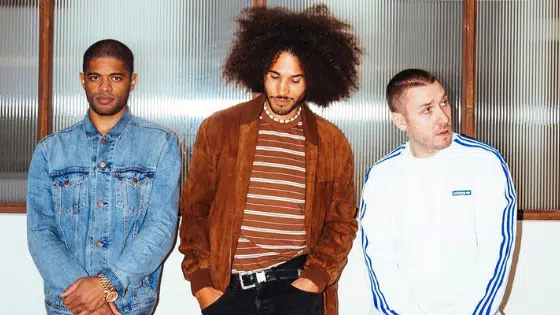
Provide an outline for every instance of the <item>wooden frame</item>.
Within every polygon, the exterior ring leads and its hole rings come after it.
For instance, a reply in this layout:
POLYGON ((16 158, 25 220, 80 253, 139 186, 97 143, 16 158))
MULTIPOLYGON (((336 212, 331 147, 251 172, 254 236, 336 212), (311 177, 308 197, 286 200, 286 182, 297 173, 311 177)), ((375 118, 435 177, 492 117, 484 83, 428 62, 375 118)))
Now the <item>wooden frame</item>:
MULTIPOLYGON (((40 14, 39 61, 39 81, 38 98, 39 102, 38 115, 38 140, 52 133, 52 121, 53 117, 52 104, 53 62, 54 24, 54 14, 55 0, 41 0, 39 7, 40 14)), ((461 134, 476 139, 476 36, 477 0, 463 0, 463 79, 461 113, 461 134)), ((518 220, 560 220, 560 211, 554 210, 519 210, 518 220)), ((0 213, 26 213, 25 203, 0 203, 0 213)), ((267 0, 253 0, 253 7, 263 7, 267 5, 267 0)))
POLYGON ((560 211, 558 210, 554 210, 550 209, 552 210, 519 210, 518 213, 518 220, 560 220, 560 211))
POLYGON ((461 110, 461 133, 467 137, 476 138, 476 109, 475 105, 476 95, 476 32, 477 0, 463 0, 463 55, 463 75, 462 99, 461 110))
MULTIPOLYGON (((38 113, 37 128, 38 132, 37 136, 38 141, 52 132, 52 120, 53 116, 52 105, 53 62, 54 25, 54 16, 55 0, 41 0, 39 4, 39 44, 38 99, 38 113)), ((25 203, 0 203, 0 213, 26 213, 26 208, 25 203)))
POLYGON ((38 107, 38 140, 43 138, 52 133, 52 127, 53 113, 52 108, 53 68, 54 18, 54 0, 41 0, 39 9, 40 11, 39 65, 38 107))

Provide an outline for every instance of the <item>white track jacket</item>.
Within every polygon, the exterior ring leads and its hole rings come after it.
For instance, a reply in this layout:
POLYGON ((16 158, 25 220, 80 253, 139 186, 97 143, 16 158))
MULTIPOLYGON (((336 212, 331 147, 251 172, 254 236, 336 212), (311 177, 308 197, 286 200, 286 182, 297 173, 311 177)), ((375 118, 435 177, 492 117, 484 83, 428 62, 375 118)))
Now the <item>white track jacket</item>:
POLYGON ((506 162, 497 150, 486 144, 454 134, 451 146, 428 158, 416 158, 411 154, 408 143, 401 146, 370 168, 363 187, 360 217, 362 246, 371 289, 371 314, 432 315, 501 314, 498 310, 506 287, 515 243, 516 227, 516 196, 506 162))

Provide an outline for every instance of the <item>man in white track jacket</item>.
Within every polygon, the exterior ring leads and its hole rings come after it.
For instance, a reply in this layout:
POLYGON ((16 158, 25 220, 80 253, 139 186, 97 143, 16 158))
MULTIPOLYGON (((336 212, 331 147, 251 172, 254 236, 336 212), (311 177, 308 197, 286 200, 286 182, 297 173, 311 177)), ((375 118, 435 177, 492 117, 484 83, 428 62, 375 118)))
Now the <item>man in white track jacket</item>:
POLYGON ((388 84, 387 97, 394 124, 408 135, 409 141, 379 161, 368 171, 363 189, 360 215, 362 246, 371 289, 371 314, 432 315, 501 314, 498 309, 503 297, 510 269, 515 241, 516 219, 516 196, 506 162, 497 150, 486 144, 452 133, 451 109, 444 89, 437 78, 423 70, 409 69, 399 73, 388 84))

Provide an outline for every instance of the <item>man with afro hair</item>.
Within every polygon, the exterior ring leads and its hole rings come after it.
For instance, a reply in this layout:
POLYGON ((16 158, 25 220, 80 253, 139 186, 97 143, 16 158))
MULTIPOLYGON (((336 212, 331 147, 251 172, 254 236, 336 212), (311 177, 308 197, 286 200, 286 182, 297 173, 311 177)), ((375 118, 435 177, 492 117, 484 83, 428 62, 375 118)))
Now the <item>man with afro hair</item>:
POLYGON ((298 13, 282 8, 250 8, 243 10, 238 20, 238 29, 223 70, 225 79, 258 94, 254 99, 216 113, 202 122, 195 142, 191 164, 181 201, 182 221, 180 231, 180 250, 184 255, 182 269, 204 314, 338 314, 337 283, 357 230, 352 150, 343 133, 331 123, 313 113, 308 106, 308 101, 324 108, 334 102, 347 99, 358 87, 357 69, 362 53, 349 25, 333 16, 325 5, 317 5, 298 13))

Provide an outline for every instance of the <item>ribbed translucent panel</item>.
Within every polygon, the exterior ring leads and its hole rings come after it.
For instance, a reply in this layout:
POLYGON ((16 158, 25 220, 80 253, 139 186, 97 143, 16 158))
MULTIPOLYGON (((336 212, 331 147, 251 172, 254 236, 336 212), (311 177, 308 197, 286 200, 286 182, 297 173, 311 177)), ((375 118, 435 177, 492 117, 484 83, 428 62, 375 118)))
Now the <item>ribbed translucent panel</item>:
POLYGON ((37 137, 37 101, 38 79, 38 33, 39 17, 38 0, 32 1, 15 1, 5 0, 0 2, 0 202, 25 202, 27 172, 37 137))
POLYGON ((353 148, 355 160, 356 187, 359 194, 368 167, 406 140, 405 134, 401 132, 391 123, 389 110, 385 98, 385 89, 390 79, 398 72, 407 68, 421 68, 434 73, 443 81, 454 107, 453 118, 455 130, 460 130, 459 121, 459 114, 462 80, 461 69, 462 61, 462 1, 368 0, 353 1, 339 0, 318 1, 300 0, 267 0, 267 7, 280 6, 301 10, 315 3, 325 3, 333 14, 352 24, 360 40, 365 53, 361 67, 361 89, 347 102, 336 104, 325 110, 315 110, 320 114, 339 126, 347 136, 353 148))
POLYGON ((252 0, 209 0, 205 1, 191 0, 155 1, 150 0, 90 0, 86 1, 59 1, 55 9, 54 130, 60 130, 83 119, 88 107, 87 101, 78 76, 82 69, 83 54, 90 45, 99 40, 109 38, 117 39, 129 46, 135 55, 135 70, 138 74, 138 83, 130 96, 129 103, 132 113, 170 128, 178 134, 181 142, 184 162, 183 176, 187 171, 195 136, 201 121, 215 111, 250 98, 250 94, 231 86, 226 86, 221 78, 221 68, 235 29, 235 18, 242 8, 252 6, 252 0))
POLYGON ((503 153, 511 169, 520 209, 560 209, 560 104, 559 97, 560 83, 559 79, 560 69, 559 59, 560 43, 560 7, 557 0, 507 1, 479 1, 478 7, 477 82, 477 134, 478 138, 493 145, 503 153))

